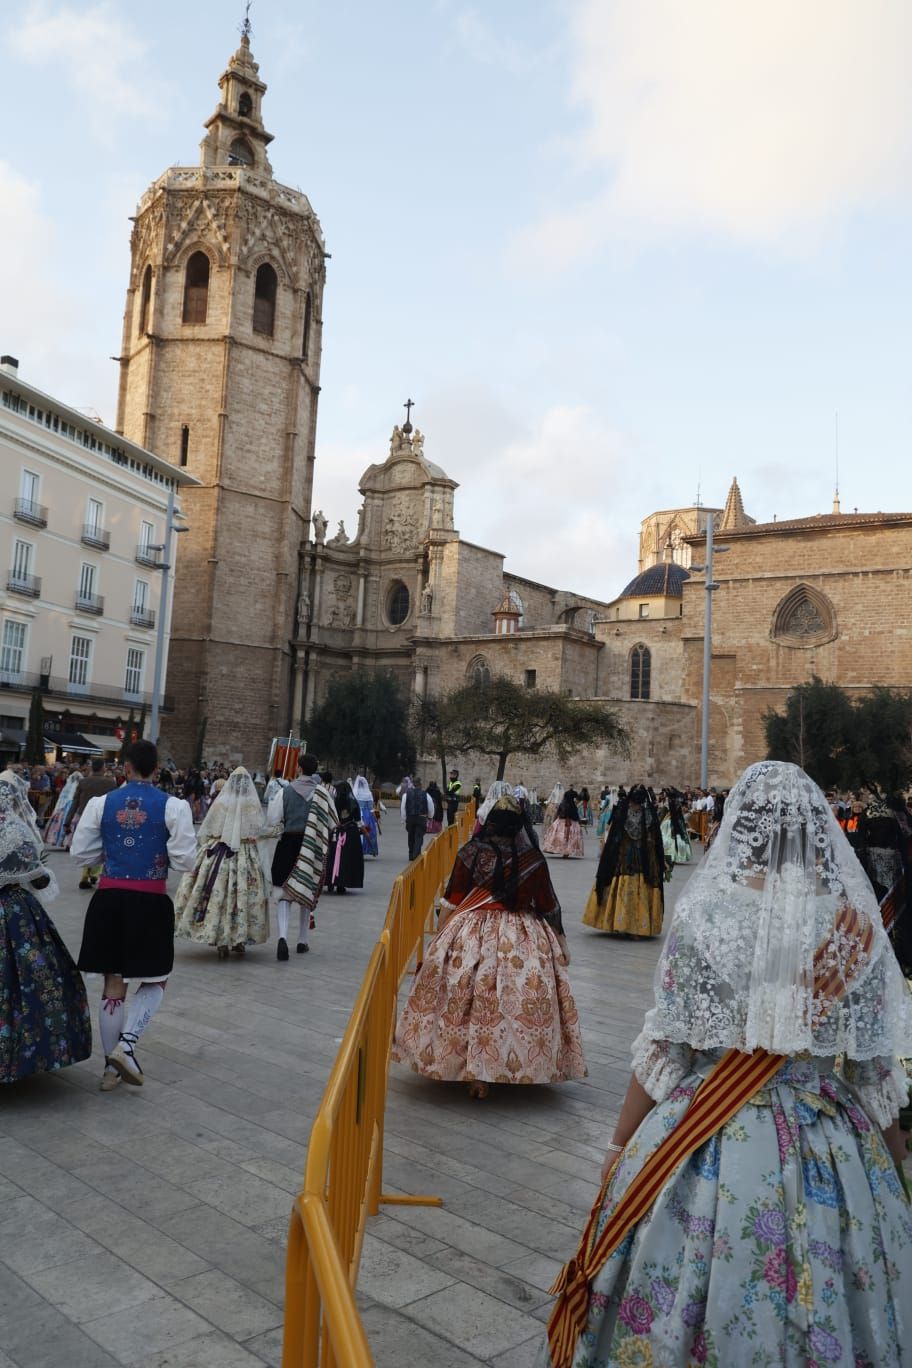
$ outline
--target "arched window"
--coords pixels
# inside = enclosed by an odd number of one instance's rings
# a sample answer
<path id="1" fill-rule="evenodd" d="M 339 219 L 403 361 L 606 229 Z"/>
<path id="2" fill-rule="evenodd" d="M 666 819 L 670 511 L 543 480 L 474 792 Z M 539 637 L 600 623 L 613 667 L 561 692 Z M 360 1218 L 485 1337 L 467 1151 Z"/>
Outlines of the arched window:
<path id="1" fill-rule="evenodd" d="M 468 683 L 482 689 L 491 683 L 491 671 L 487 659 L 482 655 L 477 655 L 470 660 L 466 672 L 466 678 Z"/>
<path id="2" fill-rule="evenodd" d="M 309 356 L 310 336 L 312 317 L 312 296 L 310 291 L 308 291 L 305 298 L 304 317 L 301 358 L 307 362 Z"/>
<path id="3" fill-rule="evenodd" d="M 252 113 L 253 105 L 252 97 L 248 92 L 244 91 L 240 95 L 238 103 L 238 113 L 240 117 L 250 117 Z"/>
<path id="4" fill-rule="evenodd" d="M 269 263 L 264 263 L 258 269 L 256 274 L 253 319 L 253 331 L 272 337 L 274 330 L 276 299 L 278 282 L 275 270 Z"/>
<path id="5" fill-rule="evenodd" d="M 244 138 L 235 138 L 231 144 L 229 151 L 229 164 L 247 166 L 251 166 L 254 160 L 253 153 L 249 144 Z"/>
<path id="6" fill-rule="evenodd" d="M 386 606 L 387 618 L 393 626 L 401 625 L 406 621 L 410 608 L 410 595 L 407 586 L 401 581 L 397 580 L 392 582 L 388 590 Z"/>
<path id="7" fill-rule="evenodd" d="M 649 700 L 650 696 L 651 674 L 651 654 L 649 649 L 645 644 L 639 643 L 632 648 L 630 659 L 630 699 L 635 700 Z"/>
<path id="8" fill-rule="evenodd" d="M 831 602 L 820 590 L 808 584 L 800 583 L 792 588 L 778 604 L 774 613 L 771 631 L 771 638 L 784 646 L 811 648 L 833 640 L 837 634 L 835 611 Z"/>
<path id="9" fill-rule="evenodd" d="M 186 266 L 182 321 L 186 324 L 206 324 L 207 317 L 210 265 L 208 257 L 204 252 L 196 251 L 189 259 Z"/>
<path id="10" fill-rule="evenodd" d="M 144 336 L 148 331 L 152 284 L 152 270 L 151 265 L 147 265 L 143 273 L 141 286 L 138 334 Z"/>

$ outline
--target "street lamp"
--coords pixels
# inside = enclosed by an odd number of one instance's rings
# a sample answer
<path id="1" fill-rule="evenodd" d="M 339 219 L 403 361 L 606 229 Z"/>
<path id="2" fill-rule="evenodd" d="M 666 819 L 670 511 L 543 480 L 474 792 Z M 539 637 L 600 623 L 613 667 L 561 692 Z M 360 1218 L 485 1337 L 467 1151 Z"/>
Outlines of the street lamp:
<path id="1" fill-rule="evenodd" d="M 696 572 L 705 571 L 705 587 L 704 646 L 702 694 L 701 743 L 701 770 L 700 787 L 705 791 L 708 787 L 709 723 L 710 689 L 712 643 L 712 594 L 721 587 L 713 578 L 713 555 L 728 552 L 730 547 L 714 547 L 713 537 L 714 529 L 714 516 L 711 512 L 707 515 L 706 534 L 706 565 L 691 565 L 691 569 Z"/>
<path id="2" fill-rule="evenodd" d="M 150 724 L 151 738 L 155 745 L 158 741 L 160 700 L 164 654 L 164 642 L 165 624 L 168 596 L 168 580 L 170 569 L 171 539 L 174 533 L 180 534 L 190 530 L 188 526 L 180 526 L 175 523 L 174 491 L 173 486 L 169 491 L 166 520 L 165 539 L 162 544 L 150 545 L 149 549 L 163 552 L 163 560 L 157 567 L 162 573 L 160 598 L 156 637 L 153 687 Z"/>

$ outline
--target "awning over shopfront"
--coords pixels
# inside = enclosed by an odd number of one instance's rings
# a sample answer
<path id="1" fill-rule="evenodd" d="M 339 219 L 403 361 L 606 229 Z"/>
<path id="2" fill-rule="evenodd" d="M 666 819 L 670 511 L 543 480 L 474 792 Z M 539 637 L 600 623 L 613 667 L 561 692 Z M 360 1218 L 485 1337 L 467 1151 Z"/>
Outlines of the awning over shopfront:
<path id="1" fill-rule="evenodd" d="M 43 734 L 46 748 L 50 750 L 57 747 L 66 752 L 91 755 L 100 753 L 100 748 L 90 743 L 88 739 L 80 733 L 51 730 L 45 728 Z"/>
<path id="2" fill-rule="evenodd" d="M 4 750 L 19 749 L 24 748 L 26 741 L 27 733 L 25 729 L 4 728 L 0 730 L 0 744 Z"/>
<path id="3" fill-rule="evenodd" d="M 114 736 L 89 733 L 84 733 L 84 737 L 87 742 L 98 750 L 107 754 L 119 753 L 122 741 Z"/>

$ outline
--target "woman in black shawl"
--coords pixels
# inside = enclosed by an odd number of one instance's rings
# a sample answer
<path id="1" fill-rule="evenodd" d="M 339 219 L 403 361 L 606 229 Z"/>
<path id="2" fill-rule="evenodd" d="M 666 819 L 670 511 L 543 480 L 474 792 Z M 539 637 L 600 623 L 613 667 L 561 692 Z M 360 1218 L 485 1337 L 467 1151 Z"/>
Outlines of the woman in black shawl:
<path id="1" fill-rule="evenodd" d="M 612 815 L 605 844 L 599 863 L 596 881 L 582 919 L 585 924 L 603 932 L 648 938 L 661 934 L 664 913 L 664 879 L 665 857 L 657 811 L 644 786 L 636 785 L 617 805 Z"/>
<path id="2" fill-rule="evenodd" d="M 344 894 L 350 889 L 362 889 L 364 882 L 364 856 L 361 838 L 362 830 L 361 808 L 350 784 L 346 780 L 335 784 L 335 804 L 339 819 L 339 825 L 331 834 L 327 851 L 325 875 L 325 886 L 329 892 Z"/>
<path id="3" fill-rule="evenodd" d="M 459 849 L 445 894 L 438 932 L 429 945 L 397 1027 L 392 1057 L 432 1079 L 468 1081 L 472 1095 L 484 1097 L 491 1082 L 520 1084 L 556 1082 L 586 1076 L 577 1014 L 566 970 L 568 959 L 560 911 L 544 857 L 530 839 L 516 798 L 504 794 L 490 811 L 480 832 Z"/>

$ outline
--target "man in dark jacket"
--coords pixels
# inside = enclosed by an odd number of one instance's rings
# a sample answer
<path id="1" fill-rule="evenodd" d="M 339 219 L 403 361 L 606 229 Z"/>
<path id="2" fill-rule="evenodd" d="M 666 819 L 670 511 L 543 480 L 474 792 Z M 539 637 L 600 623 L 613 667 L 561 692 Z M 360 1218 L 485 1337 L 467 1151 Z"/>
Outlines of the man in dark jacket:
<path id="1" fill-rule="evenodd" d="M 82 777 L 77 785 L 66 825 L 67 834 L 73 832 L 89 800 L 107 793 L 116 788 L 116 781 L 112 775 L 104 773 L 104 761 L 99 758 L 91 760 L 91 770 L 89 774 Z M 93 889 L 98 881 L 102 865 L 85 865 L 81 871 L 79 889 Z"/>

